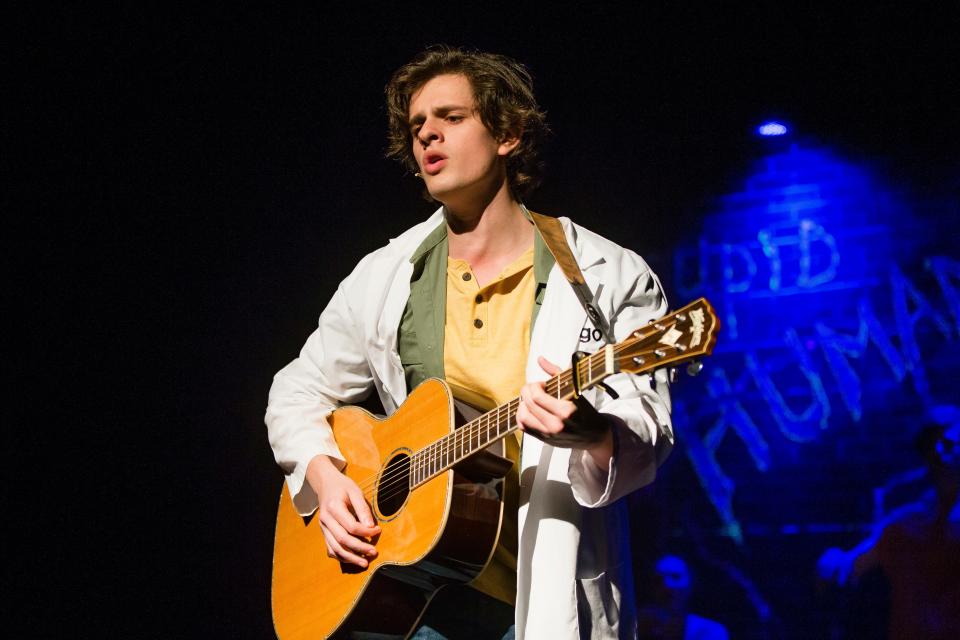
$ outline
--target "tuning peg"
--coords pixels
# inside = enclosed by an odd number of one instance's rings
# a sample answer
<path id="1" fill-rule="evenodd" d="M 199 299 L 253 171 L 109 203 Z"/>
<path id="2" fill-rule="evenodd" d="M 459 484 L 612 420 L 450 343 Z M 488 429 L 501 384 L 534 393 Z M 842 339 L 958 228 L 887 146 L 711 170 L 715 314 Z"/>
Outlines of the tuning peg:
<path id="1" fill-rule="evenodd" d="M 669 379 L 670 383 L 676 383 L 678 375 L 676 367 L 670 367 L 668 371 Z"/>
<path id="2" fill-rule="evenodd" d="M 703 366 L 702 362 L 698 361 L 691 361 L 686 368 L 687 374 L 691 376 L 695 376 L 699 374 L 702 370 Z"/>

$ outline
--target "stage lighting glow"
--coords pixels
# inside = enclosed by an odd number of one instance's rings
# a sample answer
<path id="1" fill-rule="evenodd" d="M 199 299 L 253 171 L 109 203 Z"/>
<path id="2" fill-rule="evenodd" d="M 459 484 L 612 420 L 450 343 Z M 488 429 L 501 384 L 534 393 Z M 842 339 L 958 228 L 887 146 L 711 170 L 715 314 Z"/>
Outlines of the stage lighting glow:
<path id="1" fill-rule="evenodd" d="M 757 131 L 759 135 L 766 137 L 781 136 L 788 133 L 788 128 L 782 123 L 774 121 L 770 121 L 765 123 L 758 127 Z"/>

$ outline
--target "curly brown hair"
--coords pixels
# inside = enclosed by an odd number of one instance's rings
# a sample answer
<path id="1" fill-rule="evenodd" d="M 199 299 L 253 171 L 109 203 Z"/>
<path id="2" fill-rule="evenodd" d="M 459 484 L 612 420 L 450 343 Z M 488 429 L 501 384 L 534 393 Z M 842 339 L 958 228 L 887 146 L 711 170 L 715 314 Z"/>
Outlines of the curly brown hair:
<path id="1" fill-rule="evenodd" d="M 520 142 L 507 158 L 507 175 L 510 189 L 515 198 L 522 199 L 540 184 L 542 165 L 537 156 L 539 145 L 549 132 L 544 113 L 537 103 L 533 92 L 531 75 L 523 65 L 506 56 L 440 45 L 427 49 L 396 71 L 385 88 L 389 124 L 387 157 L 396 158 L 412 172 L 418 171 L 412 148 L 412 136 L 409 126 L 409 106 L 412 95 L 435 76 L 446 74 L 460 74 L 468 79 L 472 87 L 480 120 L 498 141 L 510 133 L 520 131 Z"/>

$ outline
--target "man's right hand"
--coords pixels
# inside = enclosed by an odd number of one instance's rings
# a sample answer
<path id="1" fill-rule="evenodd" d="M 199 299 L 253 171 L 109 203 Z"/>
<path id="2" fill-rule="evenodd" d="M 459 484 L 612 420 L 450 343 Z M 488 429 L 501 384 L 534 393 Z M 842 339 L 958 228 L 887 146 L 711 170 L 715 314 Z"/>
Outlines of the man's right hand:
<path id="1" fill-rule="evenodd" d="M 374 558 L 378 553 L 369 540 L 381 532 L 380 527 L 376 525 L 369 507 L 358 485 L 351 479 L 340 472 L 328 456 L 318 454 L 309 463 L 306 472 L 306 479 L 318 496 L 318 514 L 320 526 L 324 536 L 329 556 L 343 562 L 363 567 L 368 565 L 368 558 Z"/>

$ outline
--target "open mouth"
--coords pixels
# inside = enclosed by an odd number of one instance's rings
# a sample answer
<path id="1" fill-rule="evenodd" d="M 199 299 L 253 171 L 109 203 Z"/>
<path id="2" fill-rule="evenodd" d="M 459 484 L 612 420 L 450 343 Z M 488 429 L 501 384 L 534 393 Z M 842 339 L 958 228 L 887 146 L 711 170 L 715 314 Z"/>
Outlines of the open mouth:
<path id="1" fill-rule="evenodd" d="M 435 153 L 429 153 L 424 158 L 424 171 L 429 174 L 433 175 L 440 171 L 446 165 L 446 157 L 441 154 Z"/>

